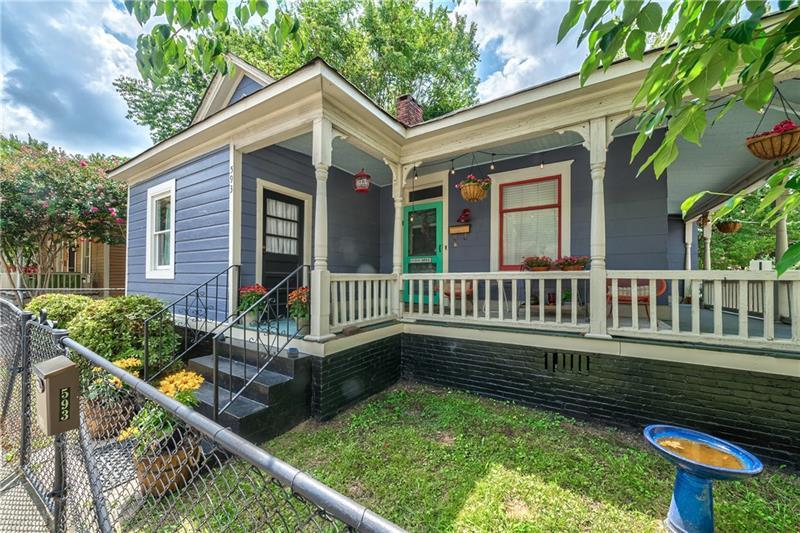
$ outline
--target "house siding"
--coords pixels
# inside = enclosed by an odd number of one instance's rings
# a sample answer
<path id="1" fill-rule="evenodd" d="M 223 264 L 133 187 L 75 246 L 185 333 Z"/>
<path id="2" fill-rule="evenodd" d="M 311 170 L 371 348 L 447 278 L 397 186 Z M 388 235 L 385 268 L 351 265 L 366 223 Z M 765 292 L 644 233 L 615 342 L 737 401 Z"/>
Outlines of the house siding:
<path id="1" fill-rule="evenodd" d="M 330 272 L 377 272 L 381 266 L 380 238 L 381 232 L 379 215 L 381 190 L 375 187 L 367 194 L 358 194 L 353 191 L 352 175 L 331 166 L 327 183 L 328 203 L 328 259 Z M 313 167 L 309 156 L 280 147 L 274 146 L 243 155 L 242 186 L 242 282 L 246 284 L 255 283 L 257 183 L 259 179 L 311 195 L 313 202 L 316 186 Z M 313 220 L 308 220 L 304 222 L 313 226 Z"/>
<path id="2" fill-rule="evenodd" d="M 607 268 L 612 269 L 664 269 L 668 266 L 667 181 L 664 177 L 657 181 L 650 169 L 637 178 L 636 172 L 643 161 L 658 145 L 660 137 L 646 144 L 633 163 L 628 162 L 634 136 L 617 138 L 609 147 L 605 179 L 607 254 Z M 493 172 L 485 164 L 471 171 L 476 174 L 488 175 L 562 161 L 573 160 L 571 171 L 571 228 L 570 251 L 572 255 L 590 255 L 591 180 L 588 151 L 579 145 L 497 162 Z M 449 239 L 449 268 L 451 272 L 481 272 L 490 270 L 490 240 L 491 224 L 497 222 L 491 220 L 491 193 L 480 203 L 468 203 L 457 193 L 450 195 L 448 219 L 446 225 L 452 224 L 465 207 L 472 211 L 471 232 L 465 236 L 456 238 L 457 245 L 453 247 L 453 239 Z M 462 169 L 449 178 L 450 191 L 455 191 L 455 185 L 470 172 Z"/>
<path id="3" fill-rule="evenodd" d="M 243 98 L 255 92 L 264 87 L 262 84 L 245 75 L 239 83 L 231 97 L 227 105 L 229 106 L 237 102 Z"/>
<path id="4" fill-rule="evenodd" d="M 128 277 L 128 293 L 154 296 L 168 303 L 208 280 L 228 267 L 229 155 L 227 146 L 206 154 L 165 172 L 149 180 L 133 185 L 130 191 L 128 255 L 127 259 Z M 147 279 L 145 269 L 147 189 L 175 178 L 175 232 L 174 279 Z M 219 307 L 218 318 L 224 318 L 224 307 L 227 301 L 227 292 L 223 286 L 214 302 L 209 301 L 209 308 Z"/>

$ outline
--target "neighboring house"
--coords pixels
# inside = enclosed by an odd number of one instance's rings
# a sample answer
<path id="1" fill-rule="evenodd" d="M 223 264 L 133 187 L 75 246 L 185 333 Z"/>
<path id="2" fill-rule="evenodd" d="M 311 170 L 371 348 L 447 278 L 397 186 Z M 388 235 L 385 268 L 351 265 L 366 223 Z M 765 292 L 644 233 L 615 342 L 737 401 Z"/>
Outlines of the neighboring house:
<path id="1" fill-rule="evenodd" d="M 38 287 L 38 289 L 74 289 L 80 292 L 92 293 L 92 289 L 112 289 L 109 294 L 119 294 L 125 286 L 126 248 L 124 244 L 112 245 L 82 240 L 75 243 L 65 245 L 60 253 L 49 280 L 47 287 Z M 17 273 L 11 271 L 2 263 L 3 274 L 0 278 L 0 289 L 9 289 L 19 286 Z M 29 274 L 24 286 L 36 289 L 35 274 Z"/>
<path id="2" fill-rule="evenodd" d="M 782 457 L 799 452 L 800 423 L 778 400 L 745 392 L 768 384 L 771 396 L 795 398 L 800 379 L 800 273 L 789 272 L 778 282 L 774 272 L 697 271 L 697 220 L 718 204 L 705 201 L 683 221 L 679 206 L 687 196 L 705 189 L 731 193 L 764 181 L 772 166 L 751 156 L 743 144 L 760 117 L 739 104 L 704 136 L 702 148 L 680 142 L 681 157 L 657 180 L 649 168 L 637 177 L 637 170 L 665 132 L 659 129 L 633 162 L 629 162 L 634 133 L 631 100 L 654 56 L 642 62 L 620 61 L 582 86 L 575 74 L 427 121 L 412 96 L 398 99 L 398 118 L 387 114 L 319 58 L 277 81 L 235 57 L 233 74 L 215 77 L 190 127 L 123 163 L 110 175 L 130 184 L 127 290 L 173 301 L 232 265 L 241 265 L 241 274 L 216 303 L 218 320 L 224 320 L 240 286 L 259 282 L 271 288 L 298 265 L 311 264 L 311 334 L 291 342 L 313 358 L 313 413 L 324 417 L 404 376 L 613 422 L 669 420 L 707 428 Z M 585 271 L 520 272 L 521 259 L 535 255 L 591 255 L 591 267 Z M 462 199 L 455 185 L 470 174 L 493 177 L 486 199 L 474 204 Z M 374 183 L 367 195 L 353 191 L 353 175 L 364 168 Z M 800 101 L 800 84 L 788 74 L 780 83 L 784 97 Z M 755 413 L 771 413 L 771 422 L 743 418 L 741 397 Z M 456 223 L 465 208 L 472 210 L 469 229 Z M 791 428 L 795 443 L 786 443 L 775 428 Z M 765 124 L 781 120 L 780 110 L 769 108 Z"/>

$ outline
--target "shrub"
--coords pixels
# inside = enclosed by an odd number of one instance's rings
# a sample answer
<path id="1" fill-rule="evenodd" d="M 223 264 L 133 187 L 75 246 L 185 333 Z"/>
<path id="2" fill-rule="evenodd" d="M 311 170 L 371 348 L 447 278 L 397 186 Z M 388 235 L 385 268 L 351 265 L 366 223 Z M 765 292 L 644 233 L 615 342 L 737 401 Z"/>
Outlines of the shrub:
<path id="1" fill-rule="evenodd" d="M 67 328 L 72 319 L 78 315 L 83 310 L 92 303 L 92 299 L 86 296 L 71 294 L 43 294 L 32 299 L 25 308 L 36 316 L 44 308 L 47 312 L 48 319 L 56 322 L 58 327 Z"/>
<path id="2" fill-rule="evenodd" d="M 70 324 L 70 337 L 111 361 L 133 357 L 141 358 L 144 346 L 144 320 L 163 308 L 162 302 L 155 298 L 137 295 L 129 295 L 92 301 Z M 178 340 L 174 325 L 168 316 L 150 323 L 149 332 L 150 347 L 148 364 L 152 368 L 162 368 L 172 359 Z"/>

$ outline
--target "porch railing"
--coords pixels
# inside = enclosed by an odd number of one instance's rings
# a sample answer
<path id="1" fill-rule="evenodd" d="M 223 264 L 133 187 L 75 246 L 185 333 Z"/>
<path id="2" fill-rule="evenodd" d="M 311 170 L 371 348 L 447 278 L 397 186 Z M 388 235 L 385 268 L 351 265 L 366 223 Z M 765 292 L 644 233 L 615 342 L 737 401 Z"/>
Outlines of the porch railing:
<path id="1" fill-rule="evenodd" d="M 38 279 L 36 274 L 24 274 L 25 280 L 25 287 L 32 288 L 61 289 L 77 289 L 91 287 L 94 275 L 90 273 L 72 272 L 53 272 L 49 274 L 49 280 L 41 287 L 39 287 Z"/>
<path id="2" fill-rule="evenodd" d="M 480 323 L 517 327 L 564 330 L 584 332 L 589 330 L 588 301 L 590 271 L 547 271 L 540 272 L 459 273 L 403 274 L 404 316 L 409 318 L 451 322 Z"/>
<path id="3" fill-rule="evenodd" d="M 394 318 L 392 302 L 395 285 L 397 281 L 395 274 L 330 274 L 330 319 L 331 331 L 339 331 L 345 327 L 353 325 L 363 326 L 387 320 Z"/>
<path id="4" fill-rule="evenodd" d="M 791 270 L 778 279 L 775 272 L 761 271 L 609 271 L 607 275 L 610 283 L 609 312 L 611 319 L 607 332 L 614 335 L 657 338 L 717 344 L 770 347 L 776 349 L 797 350 L 800 339 L 800 272 Z M 780 298 L 785 297 L 789 313 L 789 324 L 780 323 L 777 316 L 776 295 Z M 735 286 L 735 297 L 725 298 L 725 290 Z M 682 298 L 681 284 L 688 285 L 688 298 Z M 762 317 L 752 317 L 752 309 L 761 309 Z M 660 297 L 658 287 L 665 282 L 667 286 Z M 702 300 L 701 294 L 712 297 Z M 734 303 L 734 313 L 728 311 Z"/>

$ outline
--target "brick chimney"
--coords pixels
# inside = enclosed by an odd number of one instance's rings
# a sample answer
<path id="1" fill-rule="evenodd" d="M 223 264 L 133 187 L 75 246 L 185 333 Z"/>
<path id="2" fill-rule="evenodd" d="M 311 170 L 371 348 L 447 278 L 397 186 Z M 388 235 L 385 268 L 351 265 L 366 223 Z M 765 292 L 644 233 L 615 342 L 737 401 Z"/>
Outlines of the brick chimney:
<path id="1" fill-rule="evenodd" d="M 417 102 L 412 95 L 408 94 L 398 96 L 396 104 L 396 116 L 398 121 L 409 127 L 421 123 L 423 120 L 423 111 L 421 107 Z"/>

